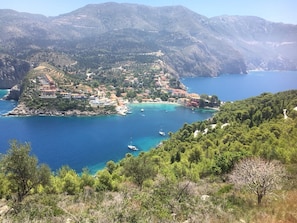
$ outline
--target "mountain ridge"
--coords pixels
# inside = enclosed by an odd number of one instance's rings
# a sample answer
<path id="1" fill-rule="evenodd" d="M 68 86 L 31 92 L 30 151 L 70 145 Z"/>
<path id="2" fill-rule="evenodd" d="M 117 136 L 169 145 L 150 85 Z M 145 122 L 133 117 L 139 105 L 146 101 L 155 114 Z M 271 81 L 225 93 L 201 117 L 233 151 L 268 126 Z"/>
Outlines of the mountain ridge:
<path id="1" fill-rule="evenodd" d="M 258 17 L 250 16 L 219 16 L 209 18 L 194 12 L 182 6 L 173 6 L 155 7 L 143 5 L 123 3 L 110 3 L 90 4 L 68 13 L 52 17 L 48 17 L 41 15 L 17 12 L 12 10 L 1 10 L 0 23 L 0 30 L 2 34 L 0 38 L 0 53 L 9 55 L 15 58 L 29 62 L 32 57 L 41 51 L 62 52 L 68 55 L 71 60 L 76 59 L 73 55 L 81 55 L 86 52 L 94 57 L 100 52 L 108 52 L 108 54 L 121 54 L 123 58 L 125 53 L 141 52 L 146 53 L 160 50 L 165 54 L 162 58 L 176 76 L 216 76 L 227 73 L 234 74 L 245 73 L 249 70 L 259 69 L 268 70 L 297 70 L 297 25 L 284 24 L 270 22 Z M 92 70 L 96 67 L 88 67 Z M 98 66 L 103 65 L 98 62 Z"/>

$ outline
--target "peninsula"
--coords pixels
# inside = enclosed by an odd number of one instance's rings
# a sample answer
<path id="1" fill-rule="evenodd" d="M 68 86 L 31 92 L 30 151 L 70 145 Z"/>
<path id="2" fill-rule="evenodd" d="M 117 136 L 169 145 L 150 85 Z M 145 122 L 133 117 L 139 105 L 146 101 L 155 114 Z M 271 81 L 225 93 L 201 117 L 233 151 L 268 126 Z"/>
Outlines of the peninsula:
<path id="1" fill-rule="evenodd" d="M 115 114 L 126 115 L 128 111 L 127 103 L 135 103 L 150 102 L 161 103 L 165 102 L 174 103 L 193 108 L 202 107 L 218 107 L 220 102 L 216 96 L 210 96 L 188 93 L 185 86 L 179 80 L 175 75 L 169 73 L 163 61 L 157 59 L 150 63 L 135 64 L 131 63 L 122 64 L 118 67 L 102 72 L 100 70 L 94 71 L 89 70 L 83 74 L 77 74 L 74 72 L 65 72 L 47 63 L 42 63 L 31 70 L 26 76 L 23 82 L 19 88 L 14 87 L 12 91 L 15 96 L 15 89 L 19 89 L 20 93 L 19 102 L 16 108 L 9 112 L 7 116 L 90 116 Z M 155 53 L 156 58 L 163 53 L 159 52 Z"/>

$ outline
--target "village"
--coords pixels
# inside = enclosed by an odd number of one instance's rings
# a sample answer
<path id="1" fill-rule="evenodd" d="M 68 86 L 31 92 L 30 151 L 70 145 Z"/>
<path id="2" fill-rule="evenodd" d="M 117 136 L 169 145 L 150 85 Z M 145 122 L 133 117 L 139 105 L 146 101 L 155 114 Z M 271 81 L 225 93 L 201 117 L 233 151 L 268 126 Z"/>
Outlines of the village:
<path id="1" fill-rule="evenodd" d="M 89 106 L 94 109 L 103 109 L 106 107 L 114 107 L 116 112 L 121 115 L 125 115 L 130 112 L 127 107 L 128 103 L 173 103 L 193 108 L 198 108 L 201 98 L 198 94 L 192 93 L 188 93 L 185 86 L 181 84 L 178 88 L 173 88 L 170 84 L 170 80 L 174 77 L 170 74 L 161 71 L 155 74 L 153 78 L 154 82 L 154 88 L 162 95 L 167 97 L 156 97 L 152 96 L 152 89 L 144 89 L 139 92 L 141 93 L 135 93 L 134 97 L 129 96 L 127 92 L 136 91 L 131 85 L 140 82 L 137 77 L 123 71 L 122 71 L 125 75 L 125 82 L 132 87 L 126 87 L 125 92 L 118 93 L 115 87 L 113 86 L 100 85 L 95 88 L 91 88 L 86 85 L 79 84 L 75 86 L 72 82 L 67 84 L 60 81 L 59 82 L 54 80 L 57 75 L 50 75 L 52 72 L 43 73 L 39 74 L 35 80 L 33 80 L 37 85 L 40 100 L 45 99 L 53 99 L 58 98 L 63 99 L 83 101 L 87 101 Z M 86 73 L 86 82 L 92 82 L 92 78 L 93 74 Z"/>

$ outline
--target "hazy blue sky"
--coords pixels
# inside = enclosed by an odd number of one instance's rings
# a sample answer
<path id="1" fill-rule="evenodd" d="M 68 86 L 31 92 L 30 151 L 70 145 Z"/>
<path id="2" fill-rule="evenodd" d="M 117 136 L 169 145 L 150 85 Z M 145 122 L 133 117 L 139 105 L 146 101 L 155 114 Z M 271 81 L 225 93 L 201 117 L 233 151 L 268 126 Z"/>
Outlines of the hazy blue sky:
<path id="1" fill-rule="evenodd" d="M 182 5 L 202 15 L 209 17 L 221 15 L 252 15 L 261 17 L 270 21 L 297 24 L 297 0 L 149 0 L 115 0 L 112 2 L 125 3 L 135 3 L 153 6 L 163 6 Z M 27 12 L 41 14 L 48 16 L 55 16 L 61 14 L 67 13 L 84 6 L 88 4 L 94 4 L 108 2 L 103 0 L 1 0 L 0 7 L 2 9 L 13 9 L 22 12 Z"/>

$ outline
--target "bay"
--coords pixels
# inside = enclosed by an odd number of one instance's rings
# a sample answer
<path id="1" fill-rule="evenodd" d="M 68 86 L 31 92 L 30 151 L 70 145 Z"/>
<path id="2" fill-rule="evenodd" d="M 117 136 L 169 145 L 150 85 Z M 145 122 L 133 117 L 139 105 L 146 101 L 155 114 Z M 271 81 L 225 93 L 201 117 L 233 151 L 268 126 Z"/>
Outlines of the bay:
<path id="1" fill-rule="evenodd" d="M 161 129 L 167 133 L 176 131 L 182 127 L 184 123 L 191 123 L 196 121 L 205 120 L 213 115 L 215 111 L 207 110 L 199 110 L 193 111 L 189 109 L 171 104 L 145 104 L 143 103 L 130 105 L 132 114 L 125 116 L 78 117 L 5 117 L 1 116 L 16 106 L 16 102 L 0 100 L 0 153 L 5 153 L 9 147 L 9 141 L 15 139 L 21 142 L 30 142 L 32 149 L 32 153 L 37 156 L 40 162 L 47 163 L 55 171 L 63 165 L 68 165 L 79 173 L 84 167 L 88 167 L 92 173 L 104 167 L 107 161 L 112 160 L 117 161 L 123 158 L 125 154 L 130 152 L 136 155 L 143 151 L 147 151 L 154 147 L 167 137 L 160 136 L 157 132 Z M 231 101 L 240 100 L 267 92 L 275 93 L 281 91 L 297 89 L 297 72 L 268 72 L 251 72 L 245 75 L 225 75 L 215 78 L 200 77 L 196 78 L 186 78 L 181 81 L 187 86 L 189 91 L 200 94 L 217 95 L 221 101 Z M 136 152 L 129 150 L 127 146 L 132 141 L 140 150 Z M 6 94 L 8 90 L 0 90 L 0 98 Z M 144 108 L 144 112 L 140 111 Z"/>
<path id="2" fill-rule="evenodd" d="M 231 101 L 242 100 L 250 97 L 257 96 L 265 92 L 275 93 L 288 90 L 297 89 L 297 71 L 251 71 L 247 74 L 233 75 L 223 75 L 218 77 L 212 78 L 206 77 L 186 78 L 182 79 L 182 83 L 187 86 L 189 92 L 194 92 L 200 94 L 214 95 L 218 96 L 220 100 L 225 101 Z"/>
<path id="3" fill-rule="evenodd" d="M 9 147 L 9 141 L 15 139 L 22 143 L 26 142 L 30 142 L 32 149 L 32 153 L 37 156 L 40 162 L 46 163 L 55 171 L 63 165 L 67 165 L 79 172 L 86 166 L 93 173 L 104 167 L 107 161 L 112 160 L 117 161 L 123 158 L 127 152 L 136 155 L 143 151 L 147 151 L 156 146 L 163 140 L 167 138 L 159 135 L 160 128 L 167 133 L 176 131 L 184 124 L 206 119 L 212 116 L 214 111 L 208 110 L 201 110 L 193 111 L 189 109 L 171 104 L 137 104 L 129 106 L 133 114 L 122 116 L 115 115 L 111 116 L 91 117 L 0 117 L 0 153 L 4 153 Z M 127 146 L 131 142 L 139 148 L 139 151 L 134 152 L 129 150 Z M 144 109 L 143 113 L 140 109 Z"/>

